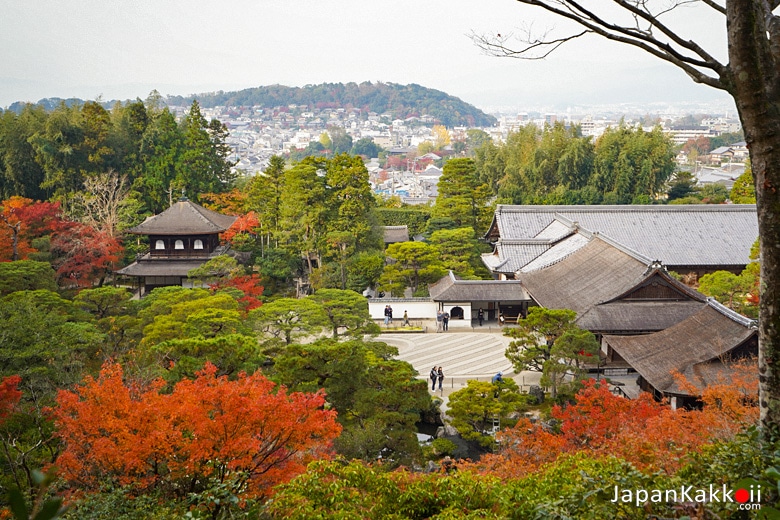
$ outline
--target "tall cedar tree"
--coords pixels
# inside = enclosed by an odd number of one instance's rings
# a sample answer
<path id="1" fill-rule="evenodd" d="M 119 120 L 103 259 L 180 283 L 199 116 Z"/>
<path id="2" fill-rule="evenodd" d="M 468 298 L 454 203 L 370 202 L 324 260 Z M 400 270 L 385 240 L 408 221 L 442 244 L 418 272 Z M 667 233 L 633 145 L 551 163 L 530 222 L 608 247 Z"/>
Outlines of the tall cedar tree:
<path id="1" fill-rule="evenodd" d="M 432 217 L 446 217 L 452 219 L 458 227 L 470 227 L 474 229 L 486 229 L 490 221 L 492 209 L 489 203 L 491 195 L 489 186 L 479 179 L 475 163 L 471 158 L 450 159 L 444 166 L 443 172 L 438 185 L 439 192 L 432 213 Z"/>
<path id="2" fill-rule="evenodd" d="M 230 154 L 230 147 L 224 143 L 228 133 L 226 127 L 217 120 L 212 120 L 209 124 L 203 116 L 197 101 L 193 101 L 189 114 L 182 123 L 184 136 L 183 143 L 184 147 L 177 166 L 177 174 L 174 183 L 174 187 L 181 190 L 193 198 L 197 198 L 201 193 L 222 192 L 229 189 L 235 176 L 231 171 L 232 164 L 228 158 Z"/>
<path id="3" fill-rule="evenodd" d="M 39 106 L 27 105 L 18 116 L 15 112 L 9 110 L 0 114 L 0 198 L 8 198 L 15 195 L 37 200 L 47 199 L 48 195 L 41 187 L 45 175 L 42 167 L 36 160 L 36 153 L 30 141 L 33 135 L 40 131 L 44 126 L 47 116 L 45 110 Z"/>

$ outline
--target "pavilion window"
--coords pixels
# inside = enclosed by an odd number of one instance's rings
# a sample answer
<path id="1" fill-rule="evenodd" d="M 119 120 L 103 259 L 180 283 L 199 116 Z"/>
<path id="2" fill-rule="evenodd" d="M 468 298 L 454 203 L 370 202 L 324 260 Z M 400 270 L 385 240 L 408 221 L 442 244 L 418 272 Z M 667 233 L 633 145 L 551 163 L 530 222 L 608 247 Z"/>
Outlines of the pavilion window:
<path id="1" fill-rule="evenodd" d="M 194 242 L 193 248 L 197 250 L 199 250 L 204 249 L 202 240 L 198 239 L 197 238 Z"/>
<path id="2" fill-rule="evenodd" d="M 175 247 L 173 247 L 177 250 L 183 250 L 184 248 L 184 244 L 183 240 L 176 240 L 175 243 Z"/>
<path id="3" fill-rule="evenodd" d="M 163 240 L 156 240 L 155 244 L 155 248 L 156 250 L 160 250 L 165 249 L 165 244 Z"/>

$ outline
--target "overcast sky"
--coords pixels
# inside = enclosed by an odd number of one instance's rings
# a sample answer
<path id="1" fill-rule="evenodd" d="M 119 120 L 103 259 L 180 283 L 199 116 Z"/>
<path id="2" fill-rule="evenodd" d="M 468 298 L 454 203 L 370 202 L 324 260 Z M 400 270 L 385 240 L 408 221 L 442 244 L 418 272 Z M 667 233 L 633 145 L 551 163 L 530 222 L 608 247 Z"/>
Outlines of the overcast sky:
<path id="1" fill-rule="evenodd" d="M 510 0 L 260 0 L 68 0 L 0 0 L 0 108 L 17 101 L 35 101 L 47 97 L 94 99 L 144 99 L 153 88 L 165 95 L 236 90 L 270 84 L 297 86 L 327 82 L 378 81 L 406 84 L 415 83 L 447 92 L 481 108 L 514 107 L 536 109 L 546 106 L 566 107 L 610 103 L 668 103 L 727 100 L 723 93 L 695 84 L 679 70 L 640 52 L 594 38 L 576 42 L 544 61 L 533 62 L 491 57 L 481 53 L 468 36 L 473 33 L 515 33 L 527 23 L 543 29 L 554 24 L 541 13 Z M 725 49 L 724 23 L 716 18 L 695 17 L 684 26 L 706 30 L 698 35 L 713 42 L 717 52 Z"/>

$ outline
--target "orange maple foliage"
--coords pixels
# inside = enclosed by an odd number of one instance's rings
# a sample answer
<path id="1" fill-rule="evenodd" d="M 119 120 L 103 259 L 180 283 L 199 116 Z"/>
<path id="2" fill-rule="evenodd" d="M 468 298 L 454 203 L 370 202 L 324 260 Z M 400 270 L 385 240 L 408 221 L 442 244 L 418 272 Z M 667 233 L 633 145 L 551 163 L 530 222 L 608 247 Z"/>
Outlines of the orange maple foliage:
<path id="1" fill-rule="evenodd" d="M 171 393 L 160 393 L 164 383 L 159 380 L 146 387 L 123 383 L 123 369 L 117 364 L 105 364 L 97 381 L 89 377 L 75 392 L 60 390 L 54 414 L 58 434 L 65 446 L 55 464 L 73 489 L 96 491 L 109 482 L 130 486 L 138 493 L 154 489 L 175 497 L 201 492 L 214 485 L 224 485 L 242 499 L 269 496 L 272 487 L 302 472 L 311 460 L 330 456 L 332 440 L 341 432 L 333 411 L 322 410 L 325 401 L 324 394 L 289 393 L 258 373 L 251 375 L 242 374 L 234 381 L 216 375 L 216 368 L 209 363 L 194 379 L 178 382 Z"/>
<path id="2" fill-rule="evenodd" d="M 60 207 L 59 203 L 42 202 L 18 196 L 13 196 L 8 199 L 0 202 L 0 261 L 12 260 L 14 253 L 14 241 L 16 241 L 16 259 L 25 259 L 36 250 L 31 244 L 31 240 L 57 231 L 64 225 L 60 213 Z"/>
<path id="3" fill-rule="evenodd" d="M 728 439 L 758 420 L 756 363 L 748 360 L 728 380 L 717 382 L 701 390 L 677 376 L 678 384 L 694 393 L 702 393 L 703 408 L 699 410 L 672 410 L 668 403 L 655 401 L 649 393 L 642 392 L 637 399 L 627 399 L 612 394 L 606 385 L 589 380 L 577 395 L 575 403 L 565 407 L 555 406 L 550 414 L 558 425 L 557 431 L 538 423 L 533 424 L 527 419 L 520 420 L 515 427 L 499 434 L 502 448 L 499 453 L 487 455 L 471 466 L 478 471 L 489 472 L 502 478 L 515 478 L 524 476 L 537 470 L 543 465 L 555 461 L 560 454 L 584 451 L 597 455 L 611 455 L 624 459 L 639 468 L 672 472 L 681 466 L 687 453 L 701 449 L 704 445 L 720 439 Z"/>
<path id="4" fill-rule="evenodd" d="M 225 193 L 211 193 L 201 194 L 199 198 L 204 207 L 211 210 L 230 215 L 240 215 L 247 212 L 249 204 L 248 199 L 248 193 L 237 188 Z"/>

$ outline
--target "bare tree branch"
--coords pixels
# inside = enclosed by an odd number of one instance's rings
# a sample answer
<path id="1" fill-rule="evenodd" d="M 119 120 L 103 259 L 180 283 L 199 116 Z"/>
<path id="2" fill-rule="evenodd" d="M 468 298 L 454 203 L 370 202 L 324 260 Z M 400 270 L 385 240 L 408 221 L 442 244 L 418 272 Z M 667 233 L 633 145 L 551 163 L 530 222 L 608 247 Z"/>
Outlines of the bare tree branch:
<path id="1" fill-rule="evenodd" d="M 76 202 L 83 214 L 81 220 L 86 224 L 96 229 L 106 231 L 111 237 L 115 236 L 119 222 L 120 210 L 127 196 L 129 189 L 126 176 L 121 175 L 110 169 L 107 173 L 103 173 L 87 178 L 84 183 L 84 192 L 77 195 Z"/>
<path id="2" fill-rule="evenodd" d="M 591 31 L 582 31 L 580 33 L 561 38 L 543 41 L 541 40 L 528 41 L 526 45 L 518 50 L 514 50 L 504 44 L 511 38 L 514 34 L 504 35 L 499 34 L 494 37 L 489 37 L 485 35 L 479 35 L 472 33 L 471 37 L 477 46 L 488 54 L 503 57 L 509 57 L 530 60 L 539 60 L 544 59 L 548 56 L 561 45 L 569 41 L 588 34 Z"/>
<path id="3" fill-rule="evenodd" d="M 659 41 L 653 38 L 647 38 L 646 41 L 652 45 L 657 45 L 671 54 L 675 55 L 684 60 L 697 66 L 710 68 L 718 73 L 722 72 L 723 66 L 712 56 L 697 44 L 695 42 L 681 38 L 676 32 L 670 29 L 659 20 L 660 13 L 655 15 L 646 10 L 638 9 L 629 1 L 625 0 L 614 0 L 616 4 L 629 11 L 646 21 L 651 28 L 656 28 L 673 42 L 683 48 L 695 53 L 702 61 L 700 65 L 693 61 L 689 61 L 670 46 Z M 688 2 L 680 2 L 669 8 L 664 12 L 668 12 Z"/>
<path id="4" fill-rule="evenodd" d="M 686 40 L 658 19 L 659 14 L 665 14 L 681 6 L 692 2 L 692 0 L 681 0 L 657 14 L 651 14 L 643 0 L 613 0 L 614 4 L 630 15 L 635 22 L 634 27 L 611 23 L 575 0 L 517 0 L 521 3 L 541 8 L 551 13 L 580 25 L 585 31 L 556 38 L 548 38 L 546 34 L 540 38 L 532 38 L 530 34 L 525 39 L 519 39 L 523 45 L 517 50 L 508 45 L 509 36 L 498 35 L 494 37 L 472 35 L 472 40 L 483 50 L 493 55 L 523 59 L 542 59 L 564 43 L 589 33 L 597 34 L 607 39 L 639 48 L 656 57 L 673 64 L 688 74 L 694 81 L 722 90 L 726 89 L 721 79 L 728 74 L 728 67 L 721 63 L 694 41 Z M 723 12 L 713 0 L 707 0 L 707 5 Z M 655 35 L 654 30 L 664 36 L 664 41 Z"/>
<path id="5" fill-rule="evenodd" d="M 725 7 L 719 4 L 718 4 L 712 0 L 701 0 L 704 4 L 709 6 L 715 10 L 716 11 L 725 15 L 726 11 Z"/>

